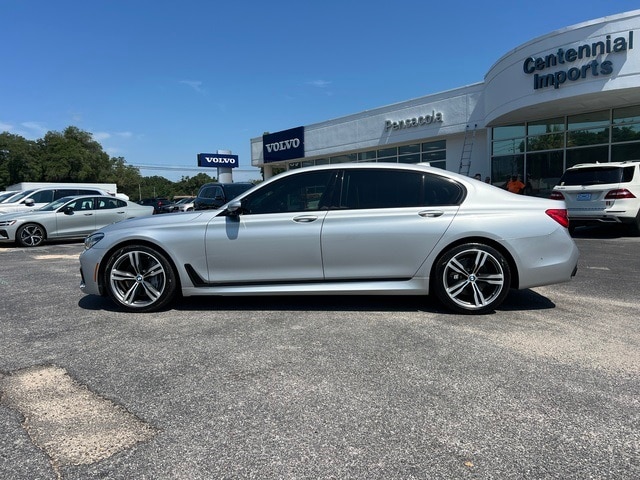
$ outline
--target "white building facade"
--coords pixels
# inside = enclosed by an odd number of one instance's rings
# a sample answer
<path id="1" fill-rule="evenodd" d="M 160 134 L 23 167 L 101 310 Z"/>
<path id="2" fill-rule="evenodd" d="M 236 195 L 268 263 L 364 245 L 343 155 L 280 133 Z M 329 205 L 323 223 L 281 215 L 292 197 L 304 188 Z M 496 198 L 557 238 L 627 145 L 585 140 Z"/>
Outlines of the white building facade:
<path id="1" fill-rule="evenodd" d="M 265 135 L 251 140 L 252 165 L 264 169 L 265 178 L 284 170 L 322 164 L 350 162 L 391 162 L 412 163 L 429 162 L 434 166 L 472 176 L 478 173 L 494 185 L 503 185 L 510 175 L 521 175 L 527 184 L 527 194 L 547 196 L 565 169 L 578 163 L 618 161 L 640 159 L 640 9 L 575 25 L 532 40 L 516 48 L 499 59 L 486 74 L 483 82 L 314 124 Z"/>

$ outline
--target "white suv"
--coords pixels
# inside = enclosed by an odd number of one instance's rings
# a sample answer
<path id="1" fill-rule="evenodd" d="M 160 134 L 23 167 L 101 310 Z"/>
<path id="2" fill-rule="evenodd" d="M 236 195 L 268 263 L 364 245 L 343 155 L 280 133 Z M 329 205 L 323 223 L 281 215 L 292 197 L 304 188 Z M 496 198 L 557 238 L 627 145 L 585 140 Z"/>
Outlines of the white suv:
<path id="1" fill-rule="evenodd" d="M 640 235 L 640 161 L 617 162 L 580 164 L 566 170 L 553 190 L 550 198 L 565 201 L 567 207 L 571 231 L 577 226 L 598 223 L 627 224 L 634 235 Z"/>

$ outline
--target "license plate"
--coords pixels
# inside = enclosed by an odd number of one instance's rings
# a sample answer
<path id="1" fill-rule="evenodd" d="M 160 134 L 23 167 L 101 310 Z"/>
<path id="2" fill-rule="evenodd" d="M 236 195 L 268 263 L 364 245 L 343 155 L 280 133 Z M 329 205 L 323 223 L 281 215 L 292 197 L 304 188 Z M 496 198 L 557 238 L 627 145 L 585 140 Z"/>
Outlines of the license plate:
<path id="1" fill-rule="evenodd" d="M 577 195 L 576 200 L 579 201 L 587 201 L 591 200 L 591 193 L 581 193 Z"/>

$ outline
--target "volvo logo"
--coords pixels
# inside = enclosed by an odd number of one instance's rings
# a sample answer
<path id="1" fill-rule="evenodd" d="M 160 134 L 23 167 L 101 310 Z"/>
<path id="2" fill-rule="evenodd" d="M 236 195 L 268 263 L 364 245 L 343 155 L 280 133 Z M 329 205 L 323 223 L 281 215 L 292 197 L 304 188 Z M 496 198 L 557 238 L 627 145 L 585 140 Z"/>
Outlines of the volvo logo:
<path id="1" fill-rule="evenodd" d="M 286 140 L 282 141 L 268 144 L 265 145 L 265 147 L 269 153 L 274 152 L 288 150 L 294 148 L 300 148 L 300 139 L 296 138 Z"/>

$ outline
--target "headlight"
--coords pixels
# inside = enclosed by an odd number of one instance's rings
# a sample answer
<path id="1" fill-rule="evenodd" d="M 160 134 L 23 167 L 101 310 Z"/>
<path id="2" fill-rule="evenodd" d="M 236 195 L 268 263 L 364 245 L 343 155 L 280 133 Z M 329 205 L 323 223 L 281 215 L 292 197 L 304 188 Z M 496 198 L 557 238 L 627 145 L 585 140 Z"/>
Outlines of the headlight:
<path id="1" fill-rule="evenodd" d="M 104 238 L 104 233 L 94 233 L 96 234 L 89 235 L 84 241 L 84 246 L 85 250 L 87 250 L 91 248 L 97 243 Z"/>
<path id="2" fill-rule="evenodd" d="M 17 220 L 9 220 L 7 221 L 0 221 L 0 227 L 4 227 L 11 226 L 16 223 Z"/>

